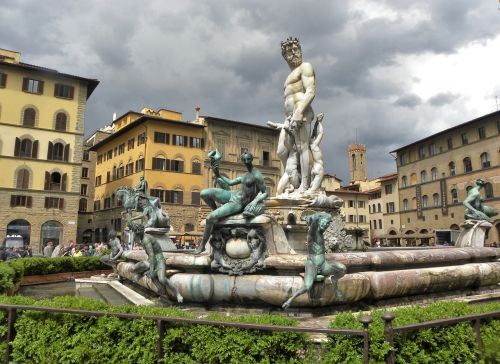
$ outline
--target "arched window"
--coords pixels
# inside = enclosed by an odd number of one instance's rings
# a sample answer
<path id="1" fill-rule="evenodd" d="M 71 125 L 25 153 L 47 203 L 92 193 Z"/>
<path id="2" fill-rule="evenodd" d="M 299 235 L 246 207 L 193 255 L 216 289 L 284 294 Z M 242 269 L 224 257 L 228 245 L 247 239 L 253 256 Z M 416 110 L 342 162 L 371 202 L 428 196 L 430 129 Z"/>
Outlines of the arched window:
<path id="1" fill-rule="evenodd" d="M 440 200 L 439 195 L 438 193 L 434 193 L 433 196 L 433 203 L 434 207 L 439 207 L 440 205 Z"/>
<path id="2" fill-rule="evenodd" d="M 35 125 L 36 116 L 36 112 L 35 109 L 30 107 L 25 109 L 23 115 L 23 126 L 34 127 Z"/>
<path id="3" fill-rule="evenodd" d="M 85 198 L 81 198 L 79 201 L 79 212 L 86 212 L 87 210 L 87 199 Z"/>
<path id="4" fill-rule="evenodd" d="M 456 203 L 460 202 L 458 200 L 458 194 L 456 189 L 452 189 L 451 192 L 452 203 Z"/>
<path id="5" fill-rule="evenodd" d="M 41 232 L 41 240 L 43 248 L 49 241 L 54 242 L 54 246 L 58 245 L 61 240 L 63 228 L 62 224 L 56 221 L 47 221 L 42 225 Z"/>
<path id="6" fill-rule="evenodd" d="M 493 188 L 492 184 L 488 182 L 489 183 L 486 183 L 484 187 L 485 191 L 485 197 L 488 198 L 492 198 L 494 197 Z"/>
<path id="7" fill-rule="evenodd" d="M 26 138 L 27 139 L 22 139 L 20 144 L 19 155 L 21 157 L 31 157 L 32 153 L 32 144 L 33 144 L 31 140 Z"/>
<path id="8" fill-rule="evenodd" d="M 463 163 L 464 173 L 471 172 L 472 170 L 472 166 L 471 159 L 468 157 L 467 157 L 463 159 Z"/>
<path id="9" fill-rule="evenodd" d="M 195 161 L 192 161 L 191 173 L 199 175 L 202 173 L 201 164 L 202 163 L 198 160 L 193 160 Z"/>
<path id="10" fill-rule="evenodd" d="M 421 183 L 423 183 L 427 181 L 426 171 L 424 170 L 420 172 Z"/>
<path id="11" fill-rule="evenodd" d="M 30 174 L 29 170 L 23 168 L 19 170 L 18 171 L 16 177 L 16 188 L 21 189 L 27 189 L 29 188 L 29 184 Z"/>
<path id="12" fill-rule="evenodd" d="M 55 130 L 62 131 L 66 131 L 67 125 L 67 116 L 65 113 L 61 112 L 59 112 L 58 114 L 57 112 L 55 123 Z"/>
<path id="13" fill-rule="evenodd" d="M 355 154 L 352 154 L 352 160 L 353 170 L 356 170 L 357 169 L 356 160 Z"/>
<path id="14" fill-rule="evenodd" d="M 401 180 L 402 186 L 403 187 L 407 187 L 408 185 L 407 177 L 405 176 L 403 176 Z"/>
<path id="15" fill-rule="evenodd" d="M 433 181 L 437 180 L 437 167 L 436 169 L 435 167 L 431 169 L 431 177 L 432 181 Z"/>
<path id="16" fill-rule="evenodd" d="M 31 226 L 29 222 L 25 220 L 19 219 L 18 220 L 14 220 L 10 222 L 7 226 L 7 235 L 21 235 L 23 239 L 24 245 L 25 245 L 29 244 L 30 240 Z"/>
<path id="17" fill-rule="evenodd" d="M 428 206 L 428 197 L 427 195 L 423 195 L 422 198 L 422 206 L 423 208 L 427 208 Z"/>
<path id="18" fill-rule="evenodd" d="M 489 168 L 490 166 L 490 162 L 488 153 L 485 152 L 481 154 L 480 157 L 482 168 Z"/>
<path id="19" fill-rule="evenodd" d="M 50 142 L 49 143 L 47 157 L 48 160 L 64 161 L 68 161 L 69 157 L 69 144 L 64 145 L 63 143 L 59 142 L 54 143 Z"/>
<path id="20" fill-rule="evenodd" d="M 409 209 L 409 203 L 407 199 L 404 199 L 403 202 L 403 211 L 408 211 Z"/>
<path id="21" fill-rule="evenodd" d="M 59 172 L 55 172 L 49 173 L 50 172 L 45 172 L 45 185 L 44 189 L 46 190 L 57 191 L 66 191 L 66 186 L 67 174 L 65 173 L 61 175 Z"/>
<path id="22" fill-rule="evenodd" d="M 378 209 L 377 210 L 379 213 L 383 211 L 381 209 L 381 205 L 379 202 L 377 206 Z"/>
<path id="23" fill-rule="evenodd" d="M 449 166 L 449 170 L 450 176 L 454 176 L 456 173 L 456 169 L 455 162 L 451 161 L 448 165 Z"/>

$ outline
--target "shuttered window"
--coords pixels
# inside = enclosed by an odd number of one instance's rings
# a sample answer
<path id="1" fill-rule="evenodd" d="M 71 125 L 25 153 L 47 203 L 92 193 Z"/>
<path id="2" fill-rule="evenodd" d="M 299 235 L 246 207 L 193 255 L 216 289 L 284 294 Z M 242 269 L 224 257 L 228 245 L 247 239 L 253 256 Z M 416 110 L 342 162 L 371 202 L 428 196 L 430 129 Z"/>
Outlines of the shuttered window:
<path id="1" fill-rule="evenodd" d="M 33 79 L 27 78 L 23 78 L 23 86 L 22 90 L 25 92 L 36 94 L 43 94 L 44 84 L 44 82 L 40 80 Z"/>
<path id="2" fill-rule="evenodd" d="M 68 99 L 73 99 L 74 97 L 74 87 L 72 86 L 61 84 L 55 84 L 54 95 L 56 97 Z"/>

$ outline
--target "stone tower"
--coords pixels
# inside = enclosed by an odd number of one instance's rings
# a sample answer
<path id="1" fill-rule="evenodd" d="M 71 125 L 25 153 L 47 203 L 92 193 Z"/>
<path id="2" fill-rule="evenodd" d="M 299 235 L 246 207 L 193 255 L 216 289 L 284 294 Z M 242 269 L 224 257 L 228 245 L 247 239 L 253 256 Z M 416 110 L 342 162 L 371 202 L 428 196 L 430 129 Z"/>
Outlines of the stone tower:
<path id="1" fill-rule="evenodd" d="M 350 173 L 350 178 L 351 182 L 356 181 L 367 181 L 366 158 L 366 146 L 363 144 L 349 144 L 348 147 L 349 169 Z"/>

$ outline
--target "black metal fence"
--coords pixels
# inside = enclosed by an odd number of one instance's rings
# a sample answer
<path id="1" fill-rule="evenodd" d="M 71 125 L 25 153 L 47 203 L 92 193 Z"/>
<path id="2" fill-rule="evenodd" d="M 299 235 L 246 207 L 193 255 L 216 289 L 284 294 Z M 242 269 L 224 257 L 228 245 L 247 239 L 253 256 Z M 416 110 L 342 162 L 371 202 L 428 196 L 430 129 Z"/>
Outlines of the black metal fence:
<path id="1" fill-rule="evenodd" d="M 230 327 L 245 330 L 276 331 L 308 333 L 315 334 L 359 336 L 363 338 L 363 363 L 367 364 L 369 360 L 369 347 L 370 341 L 369 326 L 372 321 L 371 317 L 365 316 L 360 319 L 364 329 L 359 330 L 337 329 L 326 329 L 310 327 L 281 326 L 252 324 L 173 317 L 94 311 L 86 310 L 38 307 L 26 305 L 0 304 L 0 309 L 7 312 L 7 335 L 6 340 L 8 344 L 3 363 L 9 363 L 11 359 L 11 344 L 15 336 L 15 323 L 18 311 L 31 311 L 99 317 L 105 316 L 126 319 L 137 319 L 150 320 L 156 322 L 158 331 L 157 356 L 158 360 L 163 357 L 163 341 L 167 323 L 202 325 L 210 325 L 224 327 Z M 475 337 L 479 350 L 480 357 L 482 358 L 482 344 L 480 334 L 481 320 L 488 319 L 500 319 L 500 311 L 465 316 L 449 319 L 437 320 L 397 327 L 393 327 L 392 322 L 395 317 L 390 311 L 382 316 L 385 323 L 384 331 L 385 339 L 390 345 L 391 349 L 386 358 L 386 362 L 390 364 L 395 363 L 394 335 L 428 328 L 452 325 L 464 322 L 471 322 L 475 333 Z"/>

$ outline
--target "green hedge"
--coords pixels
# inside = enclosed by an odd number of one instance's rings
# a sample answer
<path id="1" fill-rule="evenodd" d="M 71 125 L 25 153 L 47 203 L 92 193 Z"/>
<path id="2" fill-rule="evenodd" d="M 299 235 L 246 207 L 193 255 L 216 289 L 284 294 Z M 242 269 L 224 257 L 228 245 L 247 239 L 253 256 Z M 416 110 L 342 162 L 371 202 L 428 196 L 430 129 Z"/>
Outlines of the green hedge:
<path id="1" fill-rule="evenodd" d="M 16 331 L 12 354 L 14 362 L 26 363 L 153 363 L 156 359 L 157 331 L 156 322 L 145 320 L 127 320 L 110 317 L 89 317 L 65 314 L 42 313 L 30 311 L 21 311 L 18 316 L 15 327 Z M 300 363 L 309 343 L 308 337 L 303 333 L 280 332 L 269 332 L 200 325 L 167 324 L 163 345 L 165 354 L 162 363 Z M 1 296 L 0 302 L 32 305 L 48 307 L 87 309 L 110 312 L 123 312 L 141 314 L 195 318 L 194 313 L 187 313 L 175 308 L 164 308 L 129 306 L 114 307 L 103 303 L 80 297 L 60 297 L 50 300 L 36 301 L 30 298 L 17 296 L 13 297 Z M 206 319 L 211 320 L 293 326 L 298 323 L 293 319 L 271 315 L 228 317 L 218 314 L 209 314 Z M 6 329 L 5 315 L 0 311 L 0 334 L 5 335 Z M 0 349 L 0 355 L 4 354 L 5 344 Z"/>
<path id="2" fill-rule="evenodd" d="M 51 274 L 65 272 L 71 272 L 90 271 L 102 269 L 110 269 L 101 262 L 99 257 L 68 257 L 46 258 L 34 258 L 25 258 L 5 261 L 0 263 L 0 294 L 8 290 L 13 288 L 17 283 L 21 281 L 24 275 L 25 276 Z"/>
<path id="3" fill-rule="evenodd" d="M 475 340 L 475 334 L 469 321 L 454 325 L 420 330 L 408 333 L 395 335 L 396 363 L 479 363 L 479 353 Z M 477 305 L 472 305 L 461 302 L 449 302 L 443 301 L 425 307 L 417 306 L 394 309 L 395 319 L 392 326 L 400 326 L 428 321 L 488 312 L 500 310 L 500 302 Z M 321 363 L 362 363 L 362 338 L 339 335 L 332 335 L 322 349 Z M 384 341 L 384 322 L 382 318 L 385 310 L 377 310 L 370 313 L 374 321 L 370 325 L 370 363 L 383 363 L 385 355 L 390 351 L 390 345 Z M 500 331 L 500 320 L 481 320 L 481 337 L 483 341 L 485 357 L 496 357 L 500 361 L 500 341 L 498 335 Z M 331 324 L 330 328 L 338 328 L 361 329 L 363 325 L 359 324 L 359 315 L 351 313 L 340 313 Z"/>

